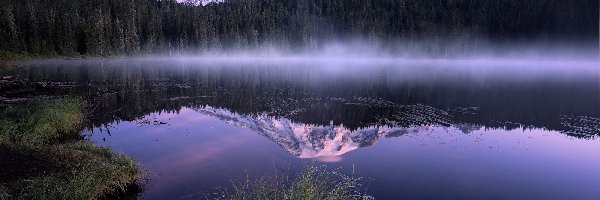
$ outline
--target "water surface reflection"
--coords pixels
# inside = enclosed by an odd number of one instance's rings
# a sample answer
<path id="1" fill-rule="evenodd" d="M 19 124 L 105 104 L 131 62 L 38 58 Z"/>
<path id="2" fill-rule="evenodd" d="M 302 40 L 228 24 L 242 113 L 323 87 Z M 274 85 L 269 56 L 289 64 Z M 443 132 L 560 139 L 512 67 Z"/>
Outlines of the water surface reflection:
<path id="1" fill-rule="evenodd" d="M 509 198 L 542 199 L 592 199 L 597 196 L 600 177 L 600 139 L 578 139 L 559 132 L 535 128 L 529 129 L 525 128 L 508 130 L 475 125 L 392 127 L 369 127 L 352 131 L 342 126 L 318 126 L 306 124 L 292 123 L 288 120 L 261 116 L 250 117 L 237 115 L 228 110 L 206 107 L 202 108 L 184 108 L 176 113 L 153 113 L 145 117 L 165 123 L 160 125 L 132 121 L 109 125 L 111 134 L 105 130 L 95 129 L 87 132 L 96 143 L 125 151 L 134 156 L 148 169 L 152 179 L 143 197 L 149 199 L 156 199 L 177 197 L 186 198 L 200 198 L 218 187 L 229 184 L 230 180 L 241 177 L 246 173 L 257 175 L 275 171 L 292 172 L 304 163 L 314 160 L 341 167 L 348 174 L 354 169 L 357 176 L 371 177 L 369 191 L 378 197 L 385 199 L 407 198 L 412 199 L 469 198 L 504 199 Z"/>
<path id="2" fill-rule="evenodd" d="M 191 62 L 167 60 L 111 60 L 107 61 L 87 61 L 28 63 L 23 66 L 0 68 L 0 77 L 5 77 L 0 87 L 2 104 L 9 104 L 15 99 L 26 98 L 32 89 L 45 96 L 69 94 L 80 96 L 91 102 L 91 117 L 84 135 L 100 145 L 108 146 L 133 156 L 147 168 L 151 179 L 142 197 L 148 199 L 182 198 L 197 199 L 219 187 L 229 185 L 229 181 L 245 174 L 259 175 L 274 171 L 292 172 L 305 162 L 318 161 L 340 167 L 347 172 L 372 178 L 369 189 L 375 197 L 386 199 L 597 199 L 600 185 L 600 100 L 597 68 L 588 66 L 542 65 L 536 66 L 487 64 L 483 65 L 459 64 L 377 65 L 369 66 L 338 63 L 330 66 L 282 64 L 200 64 Z"/>

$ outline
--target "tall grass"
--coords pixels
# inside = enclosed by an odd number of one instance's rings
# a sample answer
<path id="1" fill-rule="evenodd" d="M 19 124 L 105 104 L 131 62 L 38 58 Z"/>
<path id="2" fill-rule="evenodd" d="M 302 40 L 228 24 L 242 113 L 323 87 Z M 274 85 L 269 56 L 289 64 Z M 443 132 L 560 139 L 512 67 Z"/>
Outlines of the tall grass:
<path id="1" fill-rule="evenodd" d="M 353 176 L 347 176 L 335 170 L 331 170 L 324 166 L 309 165 L 298 174 L 292 177 L 278 174 L 270 176 L 264 176 L 254 180 L 247 175 L 244 180 L 233 182 L 231 189 L 226 189 L 218 199 L 255 200 L 279 199 L 286 200 L 361 200 L 374 199 L 373 197 L 364 193 L 364 189 L 361 183 L 362 178 L 357 178 Z"/>
<path id="2" fill-rule="evenodd" d="M 139 178 L 140 172 L 135 162 L 128 158 L 122 155 L 114 153 L 108 149 L 97 147 L 87 142 L 77 142 L 57 146 L 52 148 L 42 148 L 47 156 L 55 163 L 55 167 L 60 169 L 55 172 L 42 176 L 25 179 L 8 184 L 11 188 L 11 193 L 16 194 L 13 199 L 100 199 L 107 195 L 124 192 Z"/>
<path id="3" fill-rule="evenodd" d="M 0 143 L 13 143 L 21 145 L 38 145 L 51 144 L 78 137 L 84 117 L 83 112 L 83 102 L 75 98 L 63 98 L 65 99 L 47 100 L 35 100 L 19 105 L 10 107 L 0 111 Z"/>
<path id="4" fill-rule="evenodd" d="M 6 160 L 17 166 L 0 165 L 6 167 L 16 167 L 27 168 L 27 172 L 35 172 L 33 176 L 22 174 L 14 175 L 24 177 L 12 177 L 10 181 L 0 180 L 0 199 L 98 199 L 124 192 L 129 187 L 135 184 L 142 174 L 141 170 L 133 160 L 123 155 L 114 152 L 109 149 L 96 146 L 80 137 L 79 133 L 82 127 L 84 103 L 76 97 L 50 100 L 35 100 L 0 111 L 0 147 L 0 151 L 8 149 L 12 152 L 18 152 L 27 159 Z M 37 164 L 26 164 L 32 160 L 38 160 L 46 166 L 34 166 Z"/>

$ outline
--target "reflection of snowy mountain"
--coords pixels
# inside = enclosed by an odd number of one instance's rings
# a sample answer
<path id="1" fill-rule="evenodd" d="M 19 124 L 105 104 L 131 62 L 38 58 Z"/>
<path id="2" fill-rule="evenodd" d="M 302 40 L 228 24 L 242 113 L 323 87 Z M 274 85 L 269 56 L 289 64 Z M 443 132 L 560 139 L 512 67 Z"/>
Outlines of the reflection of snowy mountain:
<path id="1" fill-rule="evenodd" d="M 216 117 L 232 125 L 249 128 L 277 143 L 284 148 L 290 153 L 301 158 L 332 157 L 339 156 L 358 148 L 373 145 L 379 138 L 400 136 L 412 132 L 420 132 L 428 129 L 428 126 L 395 127 L 381 126 L 372 126 L 352 131 L 342 125 L 316 125 L 297 123 L 285 118 L 274 117 L 263 114 L 253 115 L 253 116 L 237 114 L 225 109 L 212 108 L 207 106 L 196 111 L 208 115 Z"/>
<path id="2" fill-rule="evenodd" d="M 482 125 L 473 124 L 467 123 L 461 123 L 459 124 L 454 124 L 453 126 L 460 130 L 462 132 L 466 134 L 468 134 L 474 131 L 478 130 L 482 128 Z"/>

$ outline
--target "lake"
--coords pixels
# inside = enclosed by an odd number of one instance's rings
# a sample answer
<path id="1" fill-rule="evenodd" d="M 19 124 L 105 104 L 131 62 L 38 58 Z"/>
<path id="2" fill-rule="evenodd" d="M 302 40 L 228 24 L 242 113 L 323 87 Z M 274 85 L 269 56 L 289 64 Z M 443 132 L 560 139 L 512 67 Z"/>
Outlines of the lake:
<path id="1" fill-rule="evenodd" d="M 138 198 L 145 199 L 198 199 L 230 185 L 231 181 L 246 176 L 261 176 L 272 172 L 294 173 L 305 165 L 316 164 L 364 178 L 366 191 L 378 199 L 600 199 L 600 84 L 598 62 L 525 62 L 422 60 L 382 62 L 296 62 L 292 60 L 279 60 L 275 62 L 222 62 L 215 60 L 174 59 L 122 59 L 118 60 L 60 60 L 21 62 L 0 67 L 0 104 L 4 106 L 28 99 L 68 95 L 82 98 L 89 103 L 89 118 L 81 135 L 98 145 L 105 146 L 133 157 L 146 171 L 148 181 Z"/>

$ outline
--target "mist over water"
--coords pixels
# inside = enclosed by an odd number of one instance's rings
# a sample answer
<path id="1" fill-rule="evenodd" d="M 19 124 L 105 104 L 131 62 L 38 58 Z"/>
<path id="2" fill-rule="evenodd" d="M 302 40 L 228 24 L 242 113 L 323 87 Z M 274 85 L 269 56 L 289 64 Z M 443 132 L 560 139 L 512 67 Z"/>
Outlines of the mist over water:
<path id="1" fill-rule="evenodd" d="M 366 42 L 358 42 L 332 42 L 317 49 L 306 51 L 292 51 L 282 48 L 274 48 L 250 50 L 224 50 L 206 51 L 201 53 L 185 52 L 170 52 L 169 55 L 139 56 L 138 59 L 161 60 L 176 60 L 203 63 L 273 63 L 290 65 L 295 64 L 317 64 L 330 65 L 325 67 L 330 67 L 337 64 L 356 65 L 379 65 L 383 64 L 390 65 L 409 65 L 430 64 L 456 66 L 477 65 L 481 66 L 496 65 L 504 65 L 508 67 L 520 66 L 539 67 L 591 67 L 599 65 L 600 54 L 597 46 L 569 46 L 559 47 L 555 46 L 544 48 L 533 45 L 529 47 L 522 47 L 525 45 L 517 45 L 506 47 L 500 47 L 499 45 L 482 48 L 472 49 L 465 48 L 459 53 L 452 53 L 437 55 L 418 48 L 411 49 L 400 46 L 392 50 L 388 49 L 381 49 Z"/>

